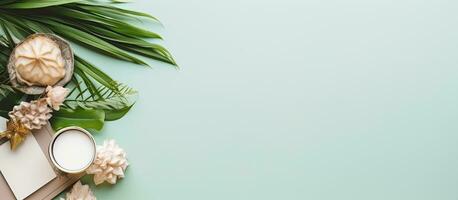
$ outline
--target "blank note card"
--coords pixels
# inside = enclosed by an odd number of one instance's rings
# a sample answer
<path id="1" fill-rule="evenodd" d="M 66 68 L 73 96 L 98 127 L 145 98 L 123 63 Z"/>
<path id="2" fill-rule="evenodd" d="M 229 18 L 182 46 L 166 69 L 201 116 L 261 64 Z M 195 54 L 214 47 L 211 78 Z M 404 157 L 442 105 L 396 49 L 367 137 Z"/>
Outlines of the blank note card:
<path id="1" fill-rule="evenodd" d="M 15 151 L 11 151 L 9 142 L 0 145 L 0 171 L 18 200 L 24 199 L 56 177 L 56 175 L 42 150 L 34 137 L 30 134 L 25 140 Z M 0 119 L 0 123 L 4 123 L 4 119 Z"/>

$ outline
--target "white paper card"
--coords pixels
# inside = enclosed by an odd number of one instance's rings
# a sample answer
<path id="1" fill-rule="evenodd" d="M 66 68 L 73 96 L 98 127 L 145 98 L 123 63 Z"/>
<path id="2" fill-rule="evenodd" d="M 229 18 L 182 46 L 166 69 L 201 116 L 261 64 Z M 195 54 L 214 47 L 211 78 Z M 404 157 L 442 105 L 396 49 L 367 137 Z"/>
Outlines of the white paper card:
<path id="1" fill-rule="evenodd" d="M 25 140 L 15 151 L 11 151 L 9 142 L 0 145 L 0 171 L 18 200 L 22 200 L 37 190 L 56 177 L 56 175 L 39 145 L 34 136 L 28 136 Z M 0 124 L 4 123 L 4 119 L 0 119 Z M 0 127 L 3 131 L 5 127 Z"/>

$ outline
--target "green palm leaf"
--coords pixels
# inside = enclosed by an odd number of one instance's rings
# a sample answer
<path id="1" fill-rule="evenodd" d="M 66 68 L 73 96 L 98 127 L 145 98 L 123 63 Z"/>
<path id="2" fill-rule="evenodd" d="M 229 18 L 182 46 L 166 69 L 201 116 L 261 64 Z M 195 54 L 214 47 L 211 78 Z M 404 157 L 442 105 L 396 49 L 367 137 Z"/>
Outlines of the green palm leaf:
<path id="1" fill-rule="evenodd" d="M 42 8 L 45 7 L 61 5 L 71 3 L 77 2 L 83 0 L 19 0 L 15 1 L 8 1 L 11 3 L 7 3 L 1 6 L 4 8 L 8 8 L 23 9 Z"/>
<path id="2" fill-rule="evenodd" d="M 0 19 L 8 29 L 16 38 L 21 39 L 30 34 L 37 32 L 53 32 L 67 39 L 81 44 L 99 52 L 115 58 L 142 65 L 147 65 L 144 61 L 135 56 L 130 54 L 131 53 L 142 55 L 156 60 L 176 65 L 176 63 L 169 52 L 164 48 L 158 45 L 142 39 L 143 38 L 150 38 L 161 39 L 161 35 L 137 26 L 133 25 L 130 20 L 140 17 L 151 19 L 157 21 L 157 19 L 150 15 L 145 13 L 123 9 L 107 4 L 102 1 L 78 0 L 80 1 L 64 0 L 42 0 L 38 1 L 34 0 L 19 0 L 4 4 L 0 4 Z M 99 32 L 92 28 L 94 27 L 104 30 Z"/>
<path id="3" fill-rule="evenodd" d="M 58 112 L 53 114 L 53 118 L 51 120 L 51 124 L 55 130 L 58 130 L 70 126 L 77 126 L 89 129 L 101 130 L 104 124 L 105 114 L 102 110 L 93 110 L 81 109 L 81 108 L 73 110 L 63 108 Z"/>
<path id="4" fill-rule="evenodd" d="M 111 121 L 116 120 L 124 116 L 130 109 L 133 105 L 135 101 L 137 93 L 136 91 L 124 85 L 118 85 L 116 90 L 112 90 L 104 86 L 99 86 L 96 90 L 97 95 L 93 95 L 89 90 L 79 90 L 78 86 L 74 86 L 71 93 L 69 98 L 64 102 L 64 108 L 68 110 L 76 110 L 80 109 L 91 110 L 101 110 L 105 112 L 105 121 Z"/>

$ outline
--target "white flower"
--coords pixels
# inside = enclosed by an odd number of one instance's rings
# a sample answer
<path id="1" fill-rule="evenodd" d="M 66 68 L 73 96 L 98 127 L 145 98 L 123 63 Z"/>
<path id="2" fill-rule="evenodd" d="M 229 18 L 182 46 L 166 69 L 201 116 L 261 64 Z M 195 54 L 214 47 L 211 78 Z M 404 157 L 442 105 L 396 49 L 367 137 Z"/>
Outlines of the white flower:
<path id="1" fill-rule="evenodd" d="M 117 179 L 124 178 L 124 172 L 127 168 L 128 164 L 125 151 L 118 146 L 114 140 L 105 140 L 103 146 L 97 146 L 97 154 L 93 164 L 85 171 L 89 174 L 94 174 L 94 181 L 97 186 L 105 181 L 111 184 L 116 184 Z"/>
<path id="2" fill-rule="evenodd" d="M 75 183 L 71 191 L 66 194 L 66 199 L 62 198 L 59 200 L 96 200 L 96 198 L 90 189 L 88 185 L 81 185 L 83 184 L 79 181 L 76 183 Z"/>
<path id="3" fill-rule="evenodd" d="M 46 98 L 48 105 L 54 109 L 55 110 L 59 110 L 60 108 L 60 107 L 69 93 L 68 89 L 65 88 L 61 86 L 57 86 L 53 87 L 49 86 L 46 89 L 47 94 L 47 98 Z"/>

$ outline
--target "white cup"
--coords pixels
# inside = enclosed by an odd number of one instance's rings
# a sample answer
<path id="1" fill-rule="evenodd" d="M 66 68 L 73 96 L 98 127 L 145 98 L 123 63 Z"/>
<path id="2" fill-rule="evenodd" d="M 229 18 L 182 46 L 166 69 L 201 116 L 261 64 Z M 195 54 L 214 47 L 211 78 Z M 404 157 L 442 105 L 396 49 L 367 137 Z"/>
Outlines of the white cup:
<path id="1" fill-rule="evenodd" d="M 91 165 L 95 158 L 96 154 L 96 143 L 93 137 L 89 132 L 82 128 L 74 126 L 59 130 L 54 136 L 49 146 L 49 154 L 52 162 L 56 168 L 63 172 L 71 174 L 75 174 L 83 172 Z"/>

